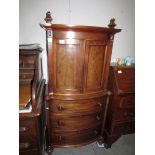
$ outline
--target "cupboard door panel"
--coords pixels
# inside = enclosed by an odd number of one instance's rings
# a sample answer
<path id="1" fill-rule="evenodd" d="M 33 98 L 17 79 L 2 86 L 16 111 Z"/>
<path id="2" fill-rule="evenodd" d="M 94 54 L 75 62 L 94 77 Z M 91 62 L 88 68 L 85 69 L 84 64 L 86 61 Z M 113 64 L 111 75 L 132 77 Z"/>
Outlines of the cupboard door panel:
<path id="1" fill-rule="evenodd" d="M 103 76 L 104 62 L 105 62 L 104 60 L 105 56 L 106 46 L 105 42 L 97 40 L 98 41 L 93 41 L 93 40 L 91 41 L 87 41 L 86 46 L 86 60 L 85 58 L 86 63 L 84 63 L 88 65 L 86 67 L 85 84 L 85 89 L 88 91 L 94 91 L 102 88 L 102 80 Z"/>
<path id="2" fill-rule="evenodd" d="M 80 92 L 82 88 L 81 89 L 82 83 L 82 71 L 81 73 L 83 65 L 82 64 L 82 55 L 81 44 L 80 40 L 72 39 L 64 39 L 62 40 L 57 40 L 55 47 L 56 48 L 55 53 L 56 60 L 55 69 L 54 74 L 55 72 L 55 79 L 54 77 L 55 83 L 54 81 L 55 87 L 55 91 L 58 92 L 64 93 L 73 92 Z"/>

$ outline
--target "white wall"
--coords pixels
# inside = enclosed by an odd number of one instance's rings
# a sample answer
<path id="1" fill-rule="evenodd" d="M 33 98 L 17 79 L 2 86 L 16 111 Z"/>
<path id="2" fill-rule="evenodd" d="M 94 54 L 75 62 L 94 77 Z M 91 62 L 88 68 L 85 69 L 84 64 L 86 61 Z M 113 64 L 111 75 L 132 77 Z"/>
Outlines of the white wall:
<path id="1" fill-rule="evenodd" d="M 132 56 L 134 59 L 135 47 L 135 31 L 134 27 L 135 23 L 134 13 L 135 15 L 134 0 L 70 0 L 70 4 L 68 0 L 19 0 L 19 44 L 32 43 L 40 43 L 42 47 L 46 50 L 45 45 L 45 31 L 39 27 L 39 23 L 44 22 L 44 18 L 47 11 L 51 11 L 53 19 L 53 23 L 62 24 L 88 25 L 97 26 L 107 26 L 111 18 L 115 18 L 116 20 L 117 28 L 121 28 L 123 32 L 116 34 L 113 48 L 112 61 L 116 58 L 121 57 Z M 46 66 L 46 56 L 44 50 L 43 54 L 44 76 L 46 78 L 47 67 Z"/>

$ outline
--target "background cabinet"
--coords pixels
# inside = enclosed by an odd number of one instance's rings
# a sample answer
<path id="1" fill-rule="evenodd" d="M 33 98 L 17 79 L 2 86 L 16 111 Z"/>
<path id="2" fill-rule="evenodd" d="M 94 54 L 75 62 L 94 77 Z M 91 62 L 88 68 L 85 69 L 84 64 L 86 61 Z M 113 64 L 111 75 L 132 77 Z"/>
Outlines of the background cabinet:
<path id="1" fill-rule="evenodd" d="M 19 106 L 20 110 L 19 117 L 19 154 L 22 155 L 44 155 L 45 135 L 46 124 L 45 119 L 45 104 L 44 99 L 45 81 L 42 77 L 41 53 L 42 49 L 39 47 L 32 48 L 32 45 L 28 46 L 24 46 L 20 47 L 19 54 Z M 30 111 L 25 111 L 25 106 L 30 103 L 29 107 Z M 30 49 L 31 46 L 32 49 Z"/>
<path id="2" fill-rule="evenodd" d="M 134 133 L 135 125 L 135 70 L 134 66 L 127 67 L 121 66 L 111 66 L 110 69 L 108 88 L 112 93 L 110 97 L 108 108 L 104 134 L 106 146 L 111 148 L 112 143 L 118 139 L 122 134 Z"/>

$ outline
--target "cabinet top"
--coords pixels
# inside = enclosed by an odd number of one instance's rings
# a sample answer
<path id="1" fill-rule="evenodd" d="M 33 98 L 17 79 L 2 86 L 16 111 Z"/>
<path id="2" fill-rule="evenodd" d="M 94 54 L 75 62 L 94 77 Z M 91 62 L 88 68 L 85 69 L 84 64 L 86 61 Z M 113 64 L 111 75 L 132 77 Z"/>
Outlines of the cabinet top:
<path id="1" fill-rule="evenodd" d="M 23 44 L 19 45 L 19 54 L 22 55 L 34 55 L 39 53 L 43 51 L 43 49 L 38 45 L 40 44 Z"/>
<path id="2" fill-rule="evenodd" d="M 73 31 L 87 31 L 102 32 L 108 32 L 117 33 L 121 31 L 121 29 L 117 29 L 109 27 L 108 29 L 108 27 L 104 27 L 90 26 L 74 25 L 70 25 L 56 24 L 46 23 L 44 24 L 40 24 L 41 27 L 47 30 L 58 30 Z"/>

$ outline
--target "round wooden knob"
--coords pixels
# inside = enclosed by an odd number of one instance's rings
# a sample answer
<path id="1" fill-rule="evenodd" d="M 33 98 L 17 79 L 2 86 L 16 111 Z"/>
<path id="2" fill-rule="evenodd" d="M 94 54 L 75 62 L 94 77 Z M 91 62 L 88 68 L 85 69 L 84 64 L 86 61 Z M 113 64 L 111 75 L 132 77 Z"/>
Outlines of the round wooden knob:
<path id="1" fill-rule="evenodd" d="M 19 127 L 19 132 L 24 132 L 28 130 L 28 128 L 26 127 Z"/>

